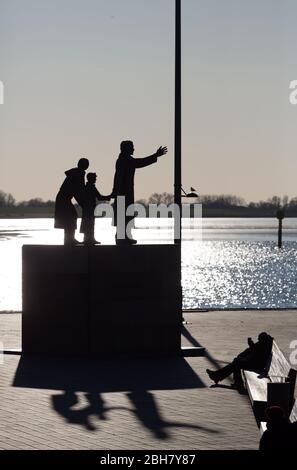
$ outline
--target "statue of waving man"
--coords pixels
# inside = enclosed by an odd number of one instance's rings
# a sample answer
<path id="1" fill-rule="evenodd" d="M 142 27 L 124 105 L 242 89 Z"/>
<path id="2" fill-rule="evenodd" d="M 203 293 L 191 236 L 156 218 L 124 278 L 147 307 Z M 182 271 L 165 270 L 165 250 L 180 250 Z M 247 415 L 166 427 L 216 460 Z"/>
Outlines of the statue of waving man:
<path id="1" fill-rule="evenodd" d="M 117 227 L 116 238 L 116 244 L 135 244 L 138 242 L 132 238 L 131 229 L 127 227 L 130 221 L 133 220 L 134 216 L 127 216 L 127 208 L 132 204 L 134 204 L 134 178 L 136 169 L 145 167 L 157 162 L 157 159 L 167 153 L 167 147 L 159 147 L 157 151 L 153 155 L 143 158 L 133 158 L 134 150 L 134 145 L 132 141 L 122 141 L 120 148 L 120 153 L 116 163 L 116 170 L 114 178 L 114 184 L 112 194 L 112 196 L 115 200 L 114 208 L 115 214 L 115 218 L 114 222 Z M 124 227 L 120 227 L 120 220 L 123 221 L 125 230 L 120 230 Z M 119 210 L 124 213 L 119 214 Z M 121 199 L 122 203 L 118 200 Z"/>

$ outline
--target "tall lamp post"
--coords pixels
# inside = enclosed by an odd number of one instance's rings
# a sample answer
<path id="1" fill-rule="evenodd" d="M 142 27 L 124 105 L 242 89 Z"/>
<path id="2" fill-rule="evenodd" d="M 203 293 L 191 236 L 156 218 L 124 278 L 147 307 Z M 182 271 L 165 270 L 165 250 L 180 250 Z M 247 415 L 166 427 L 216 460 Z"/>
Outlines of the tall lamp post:
<path id="1" fill-rule="evenodd" d="M 181 81 L 181 0 L 175 0 L 175 131 L 174 129 L 175 135 L 174 140 L 175 144 L 174 153 L 174 199 L 176 210 L 175 208 L 174 223 L 174 242 L 177 246 L 179 250 L 179 266 L 178 266 L 181 301 L 182 304 L 182 272 L 181 259 L 182 225 L 182 216 L 181 212 L 182 206 L 182 196 L 181 189 L 182 191 L 181 176 L 182 168 L 181 164 L 182 142 L 182 127 L 181 122 L 182 104 Z M 183 313 L 182 316 L 182 321 L 184 321 Z"/>
<path id="2" fill-rule="evenodd" d="M 174 142 L 175 140 L 174 159 L 175 160 L 174 167 L 174 201 L 179 210 L 175 212 L 174 227 L 174 242 L 181 247 L 181 210 L 182 206 L 181 201 L 181 173 L 182 169 L 181 164 L 182 142 L 181 110 L 181 35 L 181 0 L 175 0 L 175 135 Z"/>
<path id="3" fill-rule="evenodd" d="M 181 79 L 181 0 L 175 0 L 175 124 L 174 137 L 175 144 L 174 153 L 174 200 L 177 210 L 175 211 L 174 222 L 174 242 L 179 248 L 179 255 L 180 263 L 179 268 L 180 284 L 181 286 L 181 254 L 182 232 L 182 193 L 183 191 L 185 196 L 196 197 L 197 195 L 193 192 L 188 195 L 182 190 L 182 165 L 181 161 L 182 151 L 182 102 Z M 201 347 L 193 347 L 191 354 L 200 355 L 205 349 Z M 182 319 L 184 320 L 183 314 Z"/>

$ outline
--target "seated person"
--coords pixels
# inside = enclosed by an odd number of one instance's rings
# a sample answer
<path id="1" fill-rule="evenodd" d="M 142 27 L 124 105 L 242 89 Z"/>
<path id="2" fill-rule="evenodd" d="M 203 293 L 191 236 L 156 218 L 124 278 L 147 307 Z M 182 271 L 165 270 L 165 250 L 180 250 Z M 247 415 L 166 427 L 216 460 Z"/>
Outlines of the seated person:
<path id="1" fill-rule="evenodd" d="M 216 384 L 224 379 L 233 373 L 234 385 L 240 389 L 244 389 L 241 371 L 242 369 L 256 372 L 263 373 L 267 367 L 271 354 L 273 342 L 273 338 L 265 332 L 261 332 L 258 337 L 258 342 L 254 343 L 251 338 L 248 338 L 248 343 L 249 347 L 241 353 L 228 365 L 216 371 L 205 369 L 210 378 Z"/>
<path id="2" fill-rule="evenodd" d="M 95 216 L 94 212 L 98 201 L 109 201 L 111 196 L 104 196 L 100 194 L 95 185 L 97 177 L 96 173 L 87 173 L 87 180 L 83 199 L 82 212 L 82 220 L 80 229 L 80 233 L 84 233 L 84 244 L 100 244 L 100 242 L 97 242 L 94 236 L 95 222 Z"/>

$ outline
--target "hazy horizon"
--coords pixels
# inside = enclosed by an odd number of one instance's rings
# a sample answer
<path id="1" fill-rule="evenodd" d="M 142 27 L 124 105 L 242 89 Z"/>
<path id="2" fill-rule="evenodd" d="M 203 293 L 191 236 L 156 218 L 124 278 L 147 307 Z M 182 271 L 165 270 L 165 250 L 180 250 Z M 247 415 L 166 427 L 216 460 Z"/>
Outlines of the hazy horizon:
<path id="1" fill-rule="evenodd" d="M 217 198 L 223 197 L 228 198 L 229 196 L 238 198 L 238 200 L 242 200 L 243 204 L 246 205 L 253 203 L 267 202 L 275 197 L 281 198 L 281 204 L 284 198 L 286 200 L 286 196 L 281 195 L 273 194 L 264 199 L 252 200 L 247 200 L 239 195 L 228 193 L 224 194 L 198 194 L 198 198 L 202 199 L 206 197 L 219 197 Z M 15 204 L 17 205 L 28 201 L 32 199 L 40 199 L 45 203 L 50 201 L 54 203 L 55 197 L 49 199 L 43 198 L 38 195 L 33 195 L 29 199 L 25 199 L 19 200 L 15 199 Z M 146 197 L 138 197 L 135 202 L 144 200 L 147 202 L 150 197 L 155 195 L 169 194 L 174 198 L 174 192 L 162 192 L 164 193 L 153 192 Z M 14 195 L 9 191 L 4 191 L 0 187 L 0 192 L 4 192 L 6 195 L 10 195 L 14 197 Z M 291 198 L 289 198 L 288 202 L 292 199 L 297 199 L 297 191 L 296 195 Z M 111 204 L 113 201 L 111 199 Z M 283 203 L 286 205 L 288 203 Z M 204 204 L 204 202 L 201 203 Z M 184 202 L 186 201 L 181 201 Z"/>
<path id="2" fill-rule="evenodd" d="M 98 173 L 98 188 L 104 194 L 112 190 L 114 168 L 121 140 L 132 139 L 135 144 L 135 156 L 144 156 L 154 152 L 159 145 L 167 145 L 170 152 L 154 166 L 138 171 L 135 182 L 136 199 L 146 198 L 153 192 L 173 192 L 174 47 L 174 2 L 169 0 L 52 0 L 0 0 L 0 78 L 5 84 L 5 104 L 0 106 L 0 189 L 12 193 L 18 201 L 33 198 L 54 199 L 64 177 L 64 171 L 76 165 L 78 159 L 84 155 L 91 160 L 90 170 Z M 296 140 L 297 108 L 289 104 L 289 82 L 297 78 L 295 58 L 297 3 L 292 0 L 249 0 L 183 0 L 183 185 L 187 189 L 194 185 L 199 194 L 235 194 L 249 202 L 268 198 L 274 195 L 294 197 L 297 193 L 295 178 L 297 171 L 297 144 Z"/>

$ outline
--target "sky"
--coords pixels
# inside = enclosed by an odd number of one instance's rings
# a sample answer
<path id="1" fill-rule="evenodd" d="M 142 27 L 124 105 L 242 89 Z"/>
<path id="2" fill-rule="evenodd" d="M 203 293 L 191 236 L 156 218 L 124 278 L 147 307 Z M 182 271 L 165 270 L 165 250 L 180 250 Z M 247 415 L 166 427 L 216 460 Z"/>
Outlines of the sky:
<path id="1" fill-rule="evenodd" d="M 115 164 L 121 140 L 134 140 L 136 157 L 150 155 L 161 145 L 168 145 L 169 153 L 152 166 L 138 171 L 135 182 L 136 198 L 145 198 L 154 192 L 173 191 L 174 143 L 174 0 L 0 0 L 0 79 L 4 84 L 4 104 L 0 106 L 0 189 L 12 193 L 17 200 L 33 198 L 54 199 L 63 180 L 65 170 L 75 166 L 79 157 L 88 157 L 91 163 L 90 170 L 98 174 L 97 186 L 102 193 L 111 193 Z M 297 42 L 297 1 L 291 0 L 182 0 L 183 168 L 183 185 L 187 191 L 192 185 L 202 194 L 235 194 L 249 201 L 265 199 L 273 195 L 297 197 L 297 107 L 289 103 L 289 82 L 297 78 L 296 46 Z"/>

